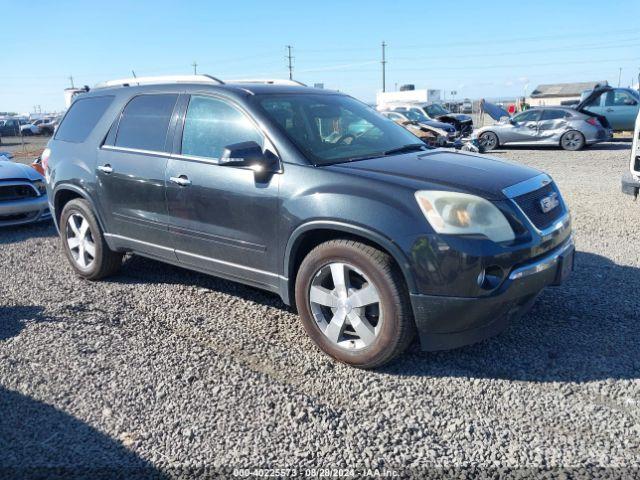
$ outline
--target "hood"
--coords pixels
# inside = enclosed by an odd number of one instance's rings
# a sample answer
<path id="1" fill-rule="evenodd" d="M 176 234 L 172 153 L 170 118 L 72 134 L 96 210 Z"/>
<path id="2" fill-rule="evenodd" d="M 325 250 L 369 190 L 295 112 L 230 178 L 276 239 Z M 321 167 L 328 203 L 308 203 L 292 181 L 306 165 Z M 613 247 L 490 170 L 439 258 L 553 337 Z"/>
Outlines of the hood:
<path id="1" fill-rule="evenodd" d="M 19 179 L 26 179 L 32 181 L 39 180 L 43 180 L 43 177 L 35 170 L 30 166 L 0 159 L 0 180 Z"/>
<path id="2" fill-rule="evenodd" d="M 539 175 L 540 171 L 487 156 L 483 156 L 466 153 L 459 153 L 436 149 L 430 152 L 419 152 L 337 164 L 327 168 L 373 176 L 380 179 L 404 184 L 411 188 L 441 188 L 445 190 L 457 190 L 478 195 L 488 199 L 498 200 L 506 198 L 501 191 L 505 188 Z"/>
<path id="3" fill-rule="evenodd" d="M 449 113 L 450 114 L 441 115 L 435 118 L 438 120 L 444 120 L 448 119 L 455 120 L 462 123 L 471 122 L 472 118 L 468 115 L 463 114 L 459 114 Z"/>
<path id="4" fill-rule="evenodd" d="M 498 121 L 504 117 L 510 117 L 510 114 L 503 108 L 499 106 L 489 102 L 483 101 L 482 104 L 482 110 L 487 114 L 494 120 Z"/>
<path id="5" fill-rule="evenodd" d="M 434 128 L 438 128 L 443 130 L 447 132 L 455 132 L 455 127 L 453 127 L 450 123 L 446 123 L 432 120 L 424 120 L 417 122 L 417 123 L 426 125 L 427 126 Z"/>

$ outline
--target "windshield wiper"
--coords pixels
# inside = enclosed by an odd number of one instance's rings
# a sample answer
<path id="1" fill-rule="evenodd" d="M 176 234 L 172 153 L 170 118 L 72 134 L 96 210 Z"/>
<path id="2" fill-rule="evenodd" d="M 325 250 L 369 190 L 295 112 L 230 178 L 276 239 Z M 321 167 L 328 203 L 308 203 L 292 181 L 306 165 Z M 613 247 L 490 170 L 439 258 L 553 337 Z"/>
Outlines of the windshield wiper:
<path id="1" fill-rule="evenodd" d="M 426 150 L 427 145 L 423 143 L 421 144 L 416 143 L 414 144 L 410 144 L 399 147 L 394 149 L 388 150 L 383 153 L 384 156 L 394 155 L 404 153 L 408 153 L 414 151 L 422 150 Z"/>

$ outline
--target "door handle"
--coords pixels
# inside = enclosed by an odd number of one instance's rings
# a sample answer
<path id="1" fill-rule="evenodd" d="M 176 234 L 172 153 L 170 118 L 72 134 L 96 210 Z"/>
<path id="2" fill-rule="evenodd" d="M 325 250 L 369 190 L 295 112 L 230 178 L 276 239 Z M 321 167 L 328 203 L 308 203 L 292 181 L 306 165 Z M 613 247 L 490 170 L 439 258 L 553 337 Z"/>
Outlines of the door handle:
<path id="1" fill-rule="evenodd" d="M 187 186 L 191 185 L 192 182 L 188 179 L 186 175 L 182 175 L 178 176 L 173 176 L 169 179 L 171 182 L 181 186 Z"/>
<path id="2" fill-rule="evenodd" d="M 113 170 L 110 164 L 106 164 L 97 167 L 99 171 L 108 174 L 112 173 Z"/>
<path id="3" fill-rule="evenodd" d="M 538 127 L 535 125 L 528 125 L 528 128 L 531 129 L 535 129 Z"/>
<path id="4" fill-rule="evenodd" d="M 606 112 L 613 112 L 614 110 L 613 108 L 610 108 L 606 109 Z"/>

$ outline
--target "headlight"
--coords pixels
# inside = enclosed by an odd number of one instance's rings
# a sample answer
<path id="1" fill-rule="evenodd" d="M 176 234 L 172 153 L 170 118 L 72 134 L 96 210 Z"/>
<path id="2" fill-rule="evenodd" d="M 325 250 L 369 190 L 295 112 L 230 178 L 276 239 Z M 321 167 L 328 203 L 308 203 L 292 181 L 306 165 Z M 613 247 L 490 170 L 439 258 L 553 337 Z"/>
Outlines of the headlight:
<path id="1" fill-rule="evenodd" d="M 47 194 L 46 193 L 46 183 L 41 180 L 37 180 L 33 182 L 33 184 L 41 195 Z"/>
<path id="2" fill-rule="evenodd" d="M 497 207 L 483 198 L 468 194 L 443 191 L 417 191 L 415 196 L 418 203 L 427 220 L 437 233 L 457 235 L 480 234 L 495 242 L 509 241 L 515 238 L 513 230 L 505 217 Z"/>

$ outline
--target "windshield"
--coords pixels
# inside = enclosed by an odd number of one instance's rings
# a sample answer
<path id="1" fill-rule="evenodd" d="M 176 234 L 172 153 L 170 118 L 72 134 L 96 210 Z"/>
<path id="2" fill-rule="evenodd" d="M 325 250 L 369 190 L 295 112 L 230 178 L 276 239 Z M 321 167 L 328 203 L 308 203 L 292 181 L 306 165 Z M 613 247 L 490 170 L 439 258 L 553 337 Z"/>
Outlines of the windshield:
<path id="1" fill-rule="evenodd" d="M 451 112 L 449 112 L 439 104 L 433 104 L 428 106 L 424 107 L 424 109 L 429 116 L 433 118 L 438 116 L 445 115 L 449 114 Z"/>
<path id="2" fill-rule="evenodd" d="M 426 147 L 418 138 L 391 120 L 382 116 L 366 105 L 350 97 L 343 95 L 292 94 L 288 95 L 271 95 L 257 96 L 259 104 L 267 114 L 284 132 L 293 143 L 316 165 L 325 165 L 357 160 L 402 152 L 403 147 L 420 145 Z"/>
<path id="3" fill-rule="evenodd" d="M 407 115 L 405 116 L 411 120 L 411 121 L 418 122 L 428 121 L 428 119 L 425 115 L 418 111 L 414 110 L 408 110 L 401 112 Z"/>

